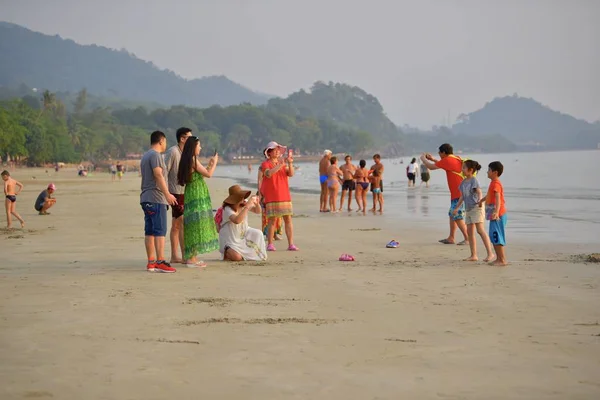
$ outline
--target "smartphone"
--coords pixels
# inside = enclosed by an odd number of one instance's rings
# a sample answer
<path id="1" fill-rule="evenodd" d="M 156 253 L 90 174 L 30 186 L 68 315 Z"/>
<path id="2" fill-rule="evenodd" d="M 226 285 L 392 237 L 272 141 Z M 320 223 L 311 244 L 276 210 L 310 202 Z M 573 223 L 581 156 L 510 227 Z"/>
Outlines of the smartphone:
<path id="1" fill-rule="evenodd" d="M 293 154 L 293 150 L 292 149 L 288 149 L 288 153 L 287 158 L 292 158 Z"/>

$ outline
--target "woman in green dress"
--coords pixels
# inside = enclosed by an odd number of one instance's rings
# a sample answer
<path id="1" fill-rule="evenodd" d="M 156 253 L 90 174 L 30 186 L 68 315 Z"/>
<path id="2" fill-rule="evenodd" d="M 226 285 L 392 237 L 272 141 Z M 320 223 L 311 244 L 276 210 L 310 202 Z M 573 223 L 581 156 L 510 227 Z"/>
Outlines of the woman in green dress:
<path id="1" fill-rule="evenodd" d="M 204 178 L 210 178 L 215 170 L 218 160 L 218 153 L 211 159 L 207 169 L 199 162 L 198 157 L 202 147 L 199 139 L 192 135 L 186 142 L 182 153 L 178 171 L 178 183 L 185 186 L 184 201 L 184 263 L 189 267 L 205 267 L 206 263 L 197 260 L 196 256 L 214 251 L 219 249 L 218 235 L 213 215 L 210 195 Z"/>

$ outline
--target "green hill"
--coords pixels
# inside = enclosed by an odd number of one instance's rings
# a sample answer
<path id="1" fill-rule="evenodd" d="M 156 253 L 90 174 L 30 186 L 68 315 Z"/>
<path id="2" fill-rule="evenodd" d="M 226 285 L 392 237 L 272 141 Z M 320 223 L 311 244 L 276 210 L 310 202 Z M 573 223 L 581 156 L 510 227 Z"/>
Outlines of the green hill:
<path id="1" fill-rule="evenodd" d="M 199 107 L 208 107 L 216 104 L 224 106 L 244 103 L 265 104 L 270 96 L 255 92 L 236 83 L 223 76 L 216 76 L 187 80 L 168 70 L 161 70 L 151 63 L 140 59 L 125 50 L 118 51 L 95 45 L 81 45 L 57 35 L 51 36 L 42 34 L 11 23 L 0 22 L 0 86 L 15 87 L 22 84 L 41 89 L 47 89 L 53 92 L 67 92 L 76 93 L 83 87 L 95 95 L 169 105 L 182 104 Z"/>
<path id="2" fill-rule="evenodd" d="M 494 99 L 482 108 L 469 114 L 463 114 L 458 117 L 457 123 L 453 125 L 452 131 L 457 134 L 476 136 L 487 135 L 500 135 L 513 142 L 520 148 L 559 149 L 574 149 L 595 148 L 600 140 L 600 128 L 598 124 L 592 124 L 569 115 L 553 110 L 530 98 L 525 98 L 514 95 Z"/>
<path id="3" fill-rule="evenodd" d="M 272 98 L 267 105 L 267 110 L 285 114 L 310 118 L 331 120 L 344 126 L 355 128 L 371 133 L 378 143 L 402 142 L 403 136 L 400 131 L 385 114 L 382 106 L 376 97 L 355 86 L 345 84 L 329 82 L 328 84 L 321 82 L 316 82 L 308 92 L 303 90 L 294 93 L 285 98 Z"/>

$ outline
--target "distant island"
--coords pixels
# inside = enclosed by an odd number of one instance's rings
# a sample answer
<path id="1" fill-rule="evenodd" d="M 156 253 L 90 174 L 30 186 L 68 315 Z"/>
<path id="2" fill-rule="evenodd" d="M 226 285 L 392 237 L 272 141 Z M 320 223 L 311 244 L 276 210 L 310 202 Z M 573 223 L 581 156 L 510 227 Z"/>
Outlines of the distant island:
<path id="1" fill-rule="evenodd" d="M 396 126 L 387 116 L 377 97 L 358 87 L 343 83 L 317 81 L 307 90 L 302 89 L 284 98 L 273 97 L 250 90 L 224 77 L 185 80 L 171 71 L 161 70 L 125 51 L 118 51 L 96 46 L 83 46 L 69 40 L 34 32 L 14 24 L 0 22 L 0 137 L 0 159 L 14 159 L 34 165 L 56 162 L 98 161 L 123 158 L 143 151 L 147 146 L 147 132 L 157 129 L 164 130 L 172 141 L 174 132 L 180 126 L 188 126 L 202 139 L 205 150 L 215 148 L 228 157 L 260 154 L 265 143 L 274 140 L 287 144 L 303 155 L 317 154 L 325 148 L 367 157 L 379 151 L 384 157 L 408 156 L 435 149 L 440 143 L 449 142 L 464 152 L 506 152 L 524 150 L 597 149 L 600 142 L 600 122 L 590 123 L 553 110 L 532 99 L 516 95 L 496 98 L 474 112 L 459 115 L 452 126 L 435 126 L 428 130 Z"/>

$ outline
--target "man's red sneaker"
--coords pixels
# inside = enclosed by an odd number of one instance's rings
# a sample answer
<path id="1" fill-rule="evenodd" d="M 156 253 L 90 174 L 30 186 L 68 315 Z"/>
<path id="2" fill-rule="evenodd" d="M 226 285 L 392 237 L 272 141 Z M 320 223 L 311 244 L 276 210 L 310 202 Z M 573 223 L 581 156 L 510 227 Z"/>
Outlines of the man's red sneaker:
<path id="1" fill-rule="evenodd" d="M 163 260 L 159 261 L 157 261 L 154 265 L 154 270 L 155 272 L 168 273 L 172 273 L 176 272 L 176 269 L 172 267 L 169 263 Z"/>
<path id="2" fill-rule="evenodd" d="M 156 262 L 154 261 L 148 261 L 147 266 L 147 272 L 155 272 Z"/>

